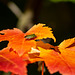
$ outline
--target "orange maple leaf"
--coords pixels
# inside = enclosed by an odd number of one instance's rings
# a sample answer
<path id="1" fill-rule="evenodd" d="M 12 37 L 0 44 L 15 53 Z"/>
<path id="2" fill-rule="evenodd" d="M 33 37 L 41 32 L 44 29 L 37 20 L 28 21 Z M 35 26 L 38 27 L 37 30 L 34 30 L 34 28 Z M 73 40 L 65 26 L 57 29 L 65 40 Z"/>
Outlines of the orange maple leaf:
<path id="1" fill-rule="evenodd" d="M 27 62 L 23 61 L 24 60 L 20 57 L 19 56 L 19 55 L 12 51 L 11 52 L 7 49 L 9 48 L 4 48 L 4 49 L 0 51 L 0 71 L 9 72 L 9 71 L 15 74 L 23 75 L 27 75 L 27 70 L 26 65 L 27 67 Z"/>
<path id="2" fill-rule="evenodd" d="M 44 61 L 50 73 L 53 74 L 55 72 L 59 71 L 61 74 L 66 75 L 75 75 L 75 42 L 74 38 L 70 39 L 63 41 L 58 47 L 57 46 L 58 50 L 55 50 L 56 48 L 54 50 L 52 49 L 48 49 L 45 47 L 43 49 L 43 46 L 46 46 L 47 46 L 47 45 L 47 44 L 42 43 L 44 44 L 41 46 L 42 45 L 38 45 L 41 47 L 38 47 L 37 51 L 38 49 L 40 51 L 39 55 L 36 54 L 34 55 L 34 53 L 32 53 L 30 54 L 29 55 L 31 59 L 29 60 L 32 62 L 40 61 Z M 36 56 L 36 58 L 31 56 L 31 54 L 33 55 Z M 48 46 L 49 46 L 49 45 L 48 43 Z M 67 47 L 66 45 L 67 43 Z"/>
<path id="3" fill-rule="evenodd" d="M 73 38 L 65 40 L 61 43 L 60 44 L 58 47 L 60 48 L 64 48 L 62 49 L 69 47 L 69 46 L 74 44 L 75 43 L 75 38 Z M 75 46 L 75 45 L 74 45 L 74 46 Z"/>
<path id="4" fill-rule="evenodd" d="M 42 24 L 40 23 L 36 25 L 35 25 L 29 30 L 27 31 L 25 35 L 27 35 L 34 34 L 38 37 L 34 39 L 38 39 L 49 38 L 51 38 L 55 41 L 53 42 L 56 42 L 56 40 L 51 30 L 53 29 L 46 26 L 44 25 L 46 24 Z"/>
<path id="5" fill-rule="evenodd" d="M 34 40 L 38 39 L 49 38 L 53 38 L 55 42 L 56 40 L 52 33 L 51 28 L 46 27 L 42 27 L 45 25 L 43 24 L 37 24 L 39 25 L 34 25 L 28 32 L 24 33 L 23 32 L 16 28 L 12 29 L 14 30 L 10 29 L 0 31 L 0 38 L 1 36 L 0 41 L 4 41 L 5 40 L 9 41 L 8 46 L 10 48 L 11 48 L 19 54 L 19 56 L 21 56 L 25 53 L 28 53 L 31 49 L 31 47 L 36 48 L 36 41 Z M 31 37 L 34 33 L 34 37 L 31 38 Z"/>

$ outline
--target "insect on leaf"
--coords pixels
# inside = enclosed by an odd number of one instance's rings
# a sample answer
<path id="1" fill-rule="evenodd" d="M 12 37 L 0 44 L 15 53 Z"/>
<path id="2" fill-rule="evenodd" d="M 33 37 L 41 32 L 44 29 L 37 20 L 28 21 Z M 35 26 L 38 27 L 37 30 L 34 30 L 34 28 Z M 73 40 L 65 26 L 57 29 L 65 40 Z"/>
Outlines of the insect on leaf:
<path id="1" fill-rule="evenodd" d="M 33 34 L 25 36 L 26 39 L 32 39 L 38 36 L 34 35 L 36 34 Z"/>
<path id="2" fill-rule="evenodd" d="M 40 24 L 35 25 L 29 30 L 27 31 L 25 35 L 29 35 L 34 34 L 38 37 L 34 38 L 37 40 L 39 39 L 43 39 L 44 37 L 44 39 L 48 38 L 52 38 L 54 41 L 55 43 L 56 41 L 56 40 L 52 32 L 52 28 L 45 26 L 45 24 L 38 23 Z"/>

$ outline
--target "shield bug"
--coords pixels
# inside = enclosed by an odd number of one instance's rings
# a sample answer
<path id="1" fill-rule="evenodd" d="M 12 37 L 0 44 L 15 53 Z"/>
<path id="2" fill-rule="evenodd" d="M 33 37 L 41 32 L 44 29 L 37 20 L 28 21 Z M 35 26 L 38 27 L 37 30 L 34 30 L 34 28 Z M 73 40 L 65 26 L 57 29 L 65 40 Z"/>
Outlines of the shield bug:
<path id="1" fill-rule="evenodd" d="M 34 35 L 36 34 L 29 34 L 31 35 L 26 35 L 25 38 L 28 39 L 32 39 L 38 36 Z"/>

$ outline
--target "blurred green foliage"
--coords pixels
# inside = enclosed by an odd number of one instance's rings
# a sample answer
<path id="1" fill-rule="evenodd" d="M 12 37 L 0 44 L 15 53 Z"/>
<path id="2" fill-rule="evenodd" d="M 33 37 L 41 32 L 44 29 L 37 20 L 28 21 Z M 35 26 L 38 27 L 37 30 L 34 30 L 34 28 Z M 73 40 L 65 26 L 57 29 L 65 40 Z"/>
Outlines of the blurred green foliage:
<path id="1" fill-rule="evenodd" d="M 75 3 L 75 0 L 49 0 L 52 2 L 71 2 Z"/>

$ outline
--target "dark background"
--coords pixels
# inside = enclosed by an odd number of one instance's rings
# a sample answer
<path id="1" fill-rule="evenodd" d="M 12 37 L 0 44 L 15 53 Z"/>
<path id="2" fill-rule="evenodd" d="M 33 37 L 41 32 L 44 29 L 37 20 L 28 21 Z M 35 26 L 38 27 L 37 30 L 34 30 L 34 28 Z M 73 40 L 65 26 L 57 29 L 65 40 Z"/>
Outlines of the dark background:
<path id="1" fill-rule="evenodd" d="M 57 40 L 56 44 L 55 42 L 54 44 L 52 39 L 50 43 L 54 45 L 59 45 L 59 43 L 63 41 L 65 39 L 71 38 L 75 37 L 75 3 L 69 0 L 67 0 L 64 2 L 63 0 L 61 1 L 59 0 L 58 2 L 57 0 L 52 2 L 52 0 L 51 1 L 49 0 L 0 0 L 0 30 L 7 29 L 11 29 L 17 27 L 17 23 L 19 19 L 20 18 L 17 18 L 15 14 L 7 7 L 9 6 L 7 6 L 10 1 L 14 2 L 20 9 L 24 14 L 28 9 L 32 11 L 34 15 L 33 14 L 32 22 L 33 26 L 34 24 L 43 23 L 44 23 L 51 27 L 52 27 L 53 31 L 54 34 Z M 40 72 L 37 71 L 37 63 L 35 64 L 30 64 L 28 67 L 28 75 L 41 75 Z M 48 70 L 47 72 L 46 70 L 45 75 L 49 75 Z M 52 74 L 55 75 L 59 75 L 59 73 L 54 73 L 56 74 Z M 3 73 L 2 71 L 0 75 L 4 74 Z M 25 29 L 26 32 L 28 29 L 27 30 L 25 26 L 26 31 Z"/>

